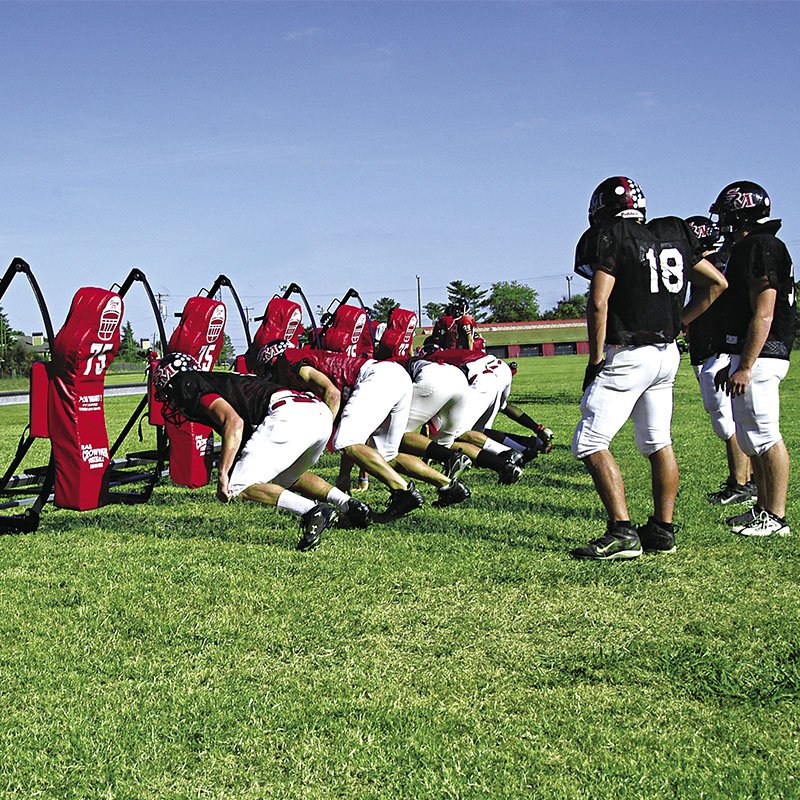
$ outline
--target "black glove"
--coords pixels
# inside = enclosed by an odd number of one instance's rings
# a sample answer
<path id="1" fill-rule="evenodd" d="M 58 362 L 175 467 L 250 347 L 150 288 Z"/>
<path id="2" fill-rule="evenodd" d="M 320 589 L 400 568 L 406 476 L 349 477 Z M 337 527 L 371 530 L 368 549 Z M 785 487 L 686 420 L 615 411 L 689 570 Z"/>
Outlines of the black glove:
<path id="1" fill-rule="evenodd" d="M 605 358 L 596 364 L 587 364 L 584 376 L 582 388 L 582 392 L 585 392 L 586 390 L 603 369 L 606 363 Z"/>

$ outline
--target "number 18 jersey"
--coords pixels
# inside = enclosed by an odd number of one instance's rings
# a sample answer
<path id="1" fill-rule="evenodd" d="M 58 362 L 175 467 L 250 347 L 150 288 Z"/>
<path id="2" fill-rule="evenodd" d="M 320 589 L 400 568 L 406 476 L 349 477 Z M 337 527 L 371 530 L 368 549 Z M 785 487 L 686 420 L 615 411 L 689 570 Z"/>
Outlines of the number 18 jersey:
<path id="1" fill-rule="evenodd" d="M 689 271 L 702 257 L 700 244 L 687 224 L 679 217 L 662 217 L 644 224 L 628 219 L 616 219 L 590 227 L 582 236 L 576 248 L 575 273 L 590 279 L 598 269 L 614 276 L 615 282 L 609 301 L 606 336 L 606 343 L 625 346 L 672 342 L 681 330 L 681 313 L 684 305 Z"/>

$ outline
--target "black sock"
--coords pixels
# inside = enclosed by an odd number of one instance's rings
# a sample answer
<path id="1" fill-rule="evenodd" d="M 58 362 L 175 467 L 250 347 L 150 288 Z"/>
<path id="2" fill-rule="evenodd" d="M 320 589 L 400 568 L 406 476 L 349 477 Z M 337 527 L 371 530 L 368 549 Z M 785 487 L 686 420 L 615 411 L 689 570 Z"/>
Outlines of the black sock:
<path id="1" fill-rule="evenodd" d="M 425 452 L 425 458 L 440 463 L 447 463 L 452 458 L 454 451 L 435 442 L 431 442 Z"/>
<path id="2" fill-rule="evenodd" d="M 498 472 L 503 469 L 506 463 L 505 459 L 502 458 L 496 454 L 489 452 L 485 450 L 481 450 L 477 456 L 474 462 L 476 466 L 483 467 Z"/>

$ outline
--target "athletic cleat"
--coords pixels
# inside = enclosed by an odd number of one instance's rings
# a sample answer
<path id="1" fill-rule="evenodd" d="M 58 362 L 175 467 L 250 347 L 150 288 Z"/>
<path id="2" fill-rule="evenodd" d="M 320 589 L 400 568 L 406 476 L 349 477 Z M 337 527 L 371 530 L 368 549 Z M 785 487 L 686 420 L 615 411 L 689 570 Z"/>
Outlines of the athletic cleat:
<path id="1" fill-rule="evenodd" d="M 438 488 L 438 499 L 431 504 L 435 507 L 440 508 L 456 504 L 468 499 L 471 495 L 469 488 L 460 480 L 455 480 L 446 486 Z"/>
<path id="2" fill-rule="evenodd" d="M 521 465 L 523 461 L 523 452 L 511 449 L 500 454 L 500 458 L 509 463 L 515 465 Z"/>
<path id="3" fill-rule="evenodd" d="M 519 481 L 523 473 L 522 467 L 515 463 L 507 462 L 498 472 L 499 484 L 510 485 Z"/>
<path id="4" fill-rule="evenodd" d="M 464 453 L 453 451 L 452 456 L 445 466 L 444 473 L 452 482 L 460 478 L 460 476 L 472 466 L 472 461 L 469 456 Z"/>
<path id="5" fill-rule="evenodd" d="M 773 535 L 782 536 L 786 536 L 790 535 L 791 531 L 789 526 L 785 519 L 779 517 L 765 510 L 761 510 L 755 518 L 749 523 L 742 527 L 735 530 L 738 535 L 756 537 L 765 537 Z"/>
<path id="6" fill-rule="evenodd" d="M 616 526 L 612 528 L 610 523 L 605 535 L 588 543 L 586 546 L 572 550 L 571 554 L 575 559 L 596 560 L 607 560 L 630 559 L 638 557 L 642 554 L 642 545 L 635 528 L 631 526 Z"/>
<path id="7" fill-rule="evenodd" d="M 741 503 L 749 501 L 755 498 L 756 494 L 756 490 L 754 484 L 750 481 L 744 484 L 739 484 L 729 479 L 722 484 L 719 491 L 707 495 L 707 499 L 709 503 L 726 505 L 732 503 Z"/>
<path id="8" fill-rule="evenodd" d="M 346 528 L 367 528 L 372 518 L 372 510 L 369 505 L 360 500 L 351 497 L 348 501 L 346 510 L 340 516 L 339 523 L 339 527 Z"/>
<path id="9" fill-rule="evenodd" d="M 297 544 L 297 550 L 304 551 L 311 549 L 319 545 L 324 530 L 336 524 L 339 518 L 339 510 L 333 506 L 323 503 L 318 503 L 301 517 L 300 528 L 302 535 Z"/>
<path id="10" fill-rule="evenodd" d="M 673 532 L 667 530 L 657 523 L 651 515 L 648 520 L 647 524 L 638 528 L 638 534 L 643 551 L 647 553 L 660 553 L 671 554 L 676 552 L 675 536 Z"/>
<path id="11" fill-rule="evenodd" d="M 741 514 L 727 517 L 725 522 L 730 527 L 732 532 L 737 532 L 755 520 L 762 510 L 759 506 L 755 505 Z"/>
<path id="12" fill-rule="evenodd" d="M 413 482 L 408 482 L 408 488 L 405 490 L 391 490 L 391 495 L 389 503 L 386 508 L 379 516 L 380 521 L 389 521 L 401 517 L 422 506 L 425 501 L 423 496 L 416 488 Z"/>

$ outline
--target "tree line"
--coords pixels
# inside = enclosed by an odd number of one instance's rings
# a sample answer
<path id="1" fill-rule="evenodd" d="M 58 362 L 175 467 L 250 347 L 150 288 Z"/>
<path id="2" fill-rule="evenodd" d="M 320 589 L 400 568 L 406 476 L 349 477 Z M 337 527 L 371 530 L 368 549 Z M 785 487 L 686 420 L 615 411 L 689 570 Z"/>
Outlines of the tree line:
<path id="1" fill-rule="evenodd" d="M 587 293 L 562 298 L 553 308 L 542 312 L 539 304 L 538 291 L 519 281 L 502 281 L 491 284 L 490 289 L 483 289 L 478 285 L 469 284 L 460 280 L 452 280 L 447 287 L 447 303 L 425 303 L 424 311 L 431 323 L 443 315 L 447 305 L 462 300 L 466 302 L 476 322 L 493 323 L 532 321 L 545 319 L 580 319 L 585 318 Z M 400 304 L 387 296 L 378 300 L 370 310 L 372 319 L 385 323 L 392 309 Z"/>

